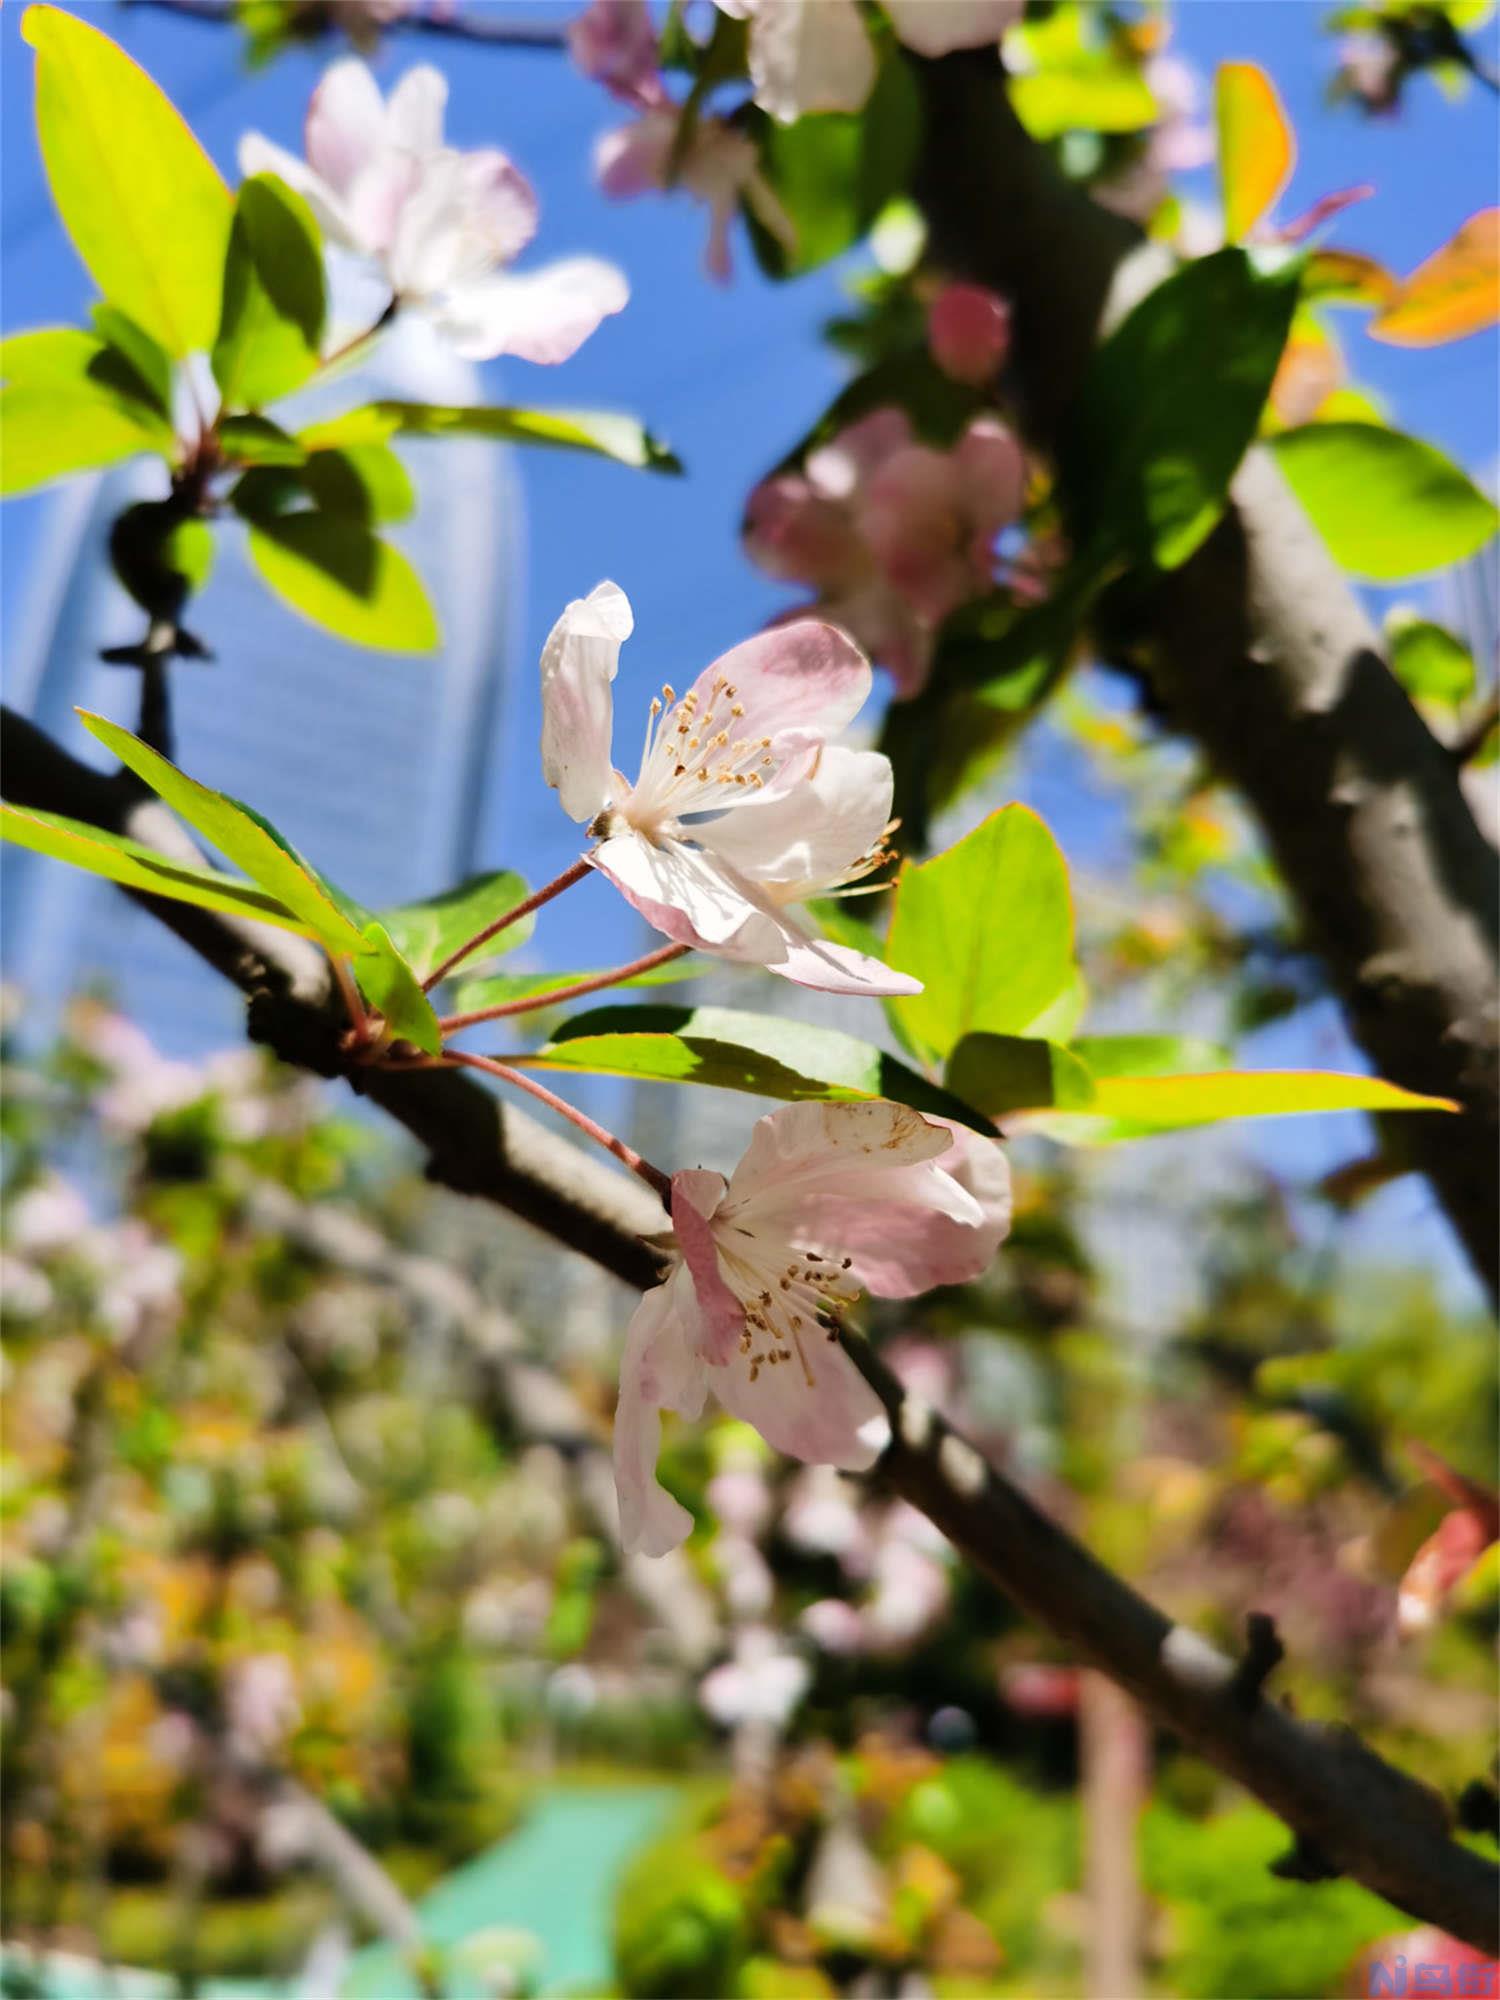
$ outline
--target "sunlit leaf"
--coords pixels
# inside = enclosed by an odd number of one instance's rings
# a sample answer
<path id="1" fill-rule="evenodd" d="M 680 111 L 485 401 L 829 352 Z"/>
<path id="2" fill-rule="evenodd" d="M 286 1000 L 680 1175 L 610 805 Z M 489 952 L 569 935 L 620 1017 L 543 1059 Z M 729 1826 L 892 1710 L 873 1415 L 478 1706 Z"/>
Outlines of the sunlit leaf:
<path id="1" fill-rule="evenodd" d="M 0 377 L 6 385 L 0 395 L 0 492 L 8 494 L 29 490 L 78 471 L 100 468 L 148 450 L 170 457 L 176 442 L 170 427 L 154 406 L 151 389 L 128 359 L 106 343 L 75 327 L 28 330 L 0 341 Z"/>
<path id="2" fill-rule="evenodd" d="M 1491 326 L 1500 318 L 1500 208 L 1488 208 L 1469 219 L 1452 238 L 1401 284 L 1392 300 L 1367 328 L 1374 338 L 1394 345 L 1420 347 L 1451 341 Z"/>
<path id="3" fill-rule="evenodd" d="M 254 885 L 215 870 L 170 858 L 128 837 L 37 810 L 24 810 L 0 805 L 0 836 L 16 845 L 53 857 L 128 888 L 271 924 L 312 936 L 311 928 L 276 898 Z"/>
<path id="4" fill-rule="evenodd" d="M 1270 77 L 1253 62 L 1221 63 L 1216 76 L 1215 106 L 1218 137 L 1218 153 L 1226 236 L 1231 243 L 1243 239 L 1272 206 L 1289 181 L 1295 161 L 1295 142 L 1290 124 Z"/>
<path id="5" fill-rule="evenodd" d="M 221 281 L 232 213 L 229 193 L 213 164 L 174 107 L 148 75 L 96 26 L 51 6 L 32 5 L 22 18 L 22 34 L 37 52 L 36 106 L 39 143 L 54 198 L 76 250 L 105 297 L 175 357 L 210 348 L 218 325 Z"/>
<path id="6" fill-rule="evenodd" d="M 1470 557 L 1490 539 L 1500 518 L 1494 505 L 1454 463 L 1430 445 L 1384 427 L 1357 423 L 1319 423 L 1282 433 L 1269 442 L 1282 470 L 1339 565 L 1371 581 L 1390 582 L 1430 573 Z"/>
<path id="7" fill-rule="evenodd" d="M 977 1109 L 997 1118 L 1017 1111 L 1052 1108 L 1082 1109 L 1093 1104 L 1094 1088 L 1088 1067 L 1065 1047 L 1046 1039 L 979 1032 L 964 1035 L 954 1049 L 946 1069 L 946 1081 L 953 1091 Z"/>
<path id="8" fill-rule="evenodd" d="M 315 219 L 303 198 L 273 175 L 258 175 L 247 180 L 239 190 L 224 269 L 221 317 L 211 359 L 214 376 L 229 409 L 257 408 L 299 389 L 320 367 L 319 345 L 326 316 L 326 291 L 321 241 Z"/>
<path id="9" fill-rule="evenodd" d="M 416 492 L 408 472 L 395 452 L 385 443 L 368 442 L 310 452 L 302 465 L 298 481 L 322 512 L 345 514 L 367 526 L 408 519 L 416 507 Z"/>
<path id="10" fill-rule="evenodd" d="M 349 953 L 361 950 L 360 929 L 332 897 L 327 887 L 284 837 L 253 809 L 194 780 L 129 731 L 99 715 L 78 710 L 83 726 L 236 866 L 287 909 L 330 949 Z"/>
<path id="11" fill-rule="evenodd" d="M 251 527 L 248 553 L 271 592 L 309 621 L 349 641 L 376 649 L 408 653 L 432 651 L 441 641 L 436 617 L 418 574 L 404 555 L 354 520 L 318 512 L 300 512 L 261 520 Z"/>
<path id="12" fill-rule="evenodd" d="M 443 1036 L 433 1009 L 421 987 L 419 976 L 377 920 L 363 927 L 359 952 L 354 961 L 354 972 L 361 991 L 397 1035 L 429 1054 L 439 1054 Z"/>
<path id="13" fill-rule="evenodd" d="M 379 441 L 357 435 L 356 420 L 387 426 L 385 436 L 398 432 L 421 436 L 473 436 L 504 442 L 542 445 L 586 452 L 639 468 L 676 473 L 683 469 L 674 453 L 634 418 L 610 412 L 539 410 L 510 407 L 448 406 L 387 400 L 318 427 L 324 443 Z"/>
<path id="14" fill-rule="evenodd" d="M 380 912 L 380 920 L 394 943 L 419 974 L 424 978 L 466 941 L 529 895 L 527 882 L 514 871 L 498 870 L 476 875 L 435 896 Z M 497 956 L 523 943 L 533 931 L 535 917 L 528 915 L 503 930 L 483 948 L 490 956 Z"/>
<path id="15" fill-rule="evenodd" d="M 1047 142 L 1069 132 L 1126 133 L 1144 130 L 1157 122 L 1162 113 L 1140 68 L 1117 39 L 1104 30 L 1099 13 L 1090 6 L 1071 4 L 1057 7 L 1015 30 L 1015 44 L 1021 65 L 1008 84 L 1012 104 L 1020 121 L 1035 139 Z"/>
<path id="16" fill-rule="evenodd" d="M 1066 864 L 1049 830 L 1029 808 L 1013 804 L 996 812 L 949 849 L 925 862 L 906 862 L 898 876 L 886 949 L 888 963 L 924 981 L 924 992 L 892 1000 L 891 1008 L 916 1044 L 942 1058 L 968 1033 L 1021 1034 L 1073 984 L 1073 919 Z"/>
<path id="17" fill-rule="evenodd" d="M 170 421 L 172 413 L 173 365 L 171 356 L 155 339 L 118 308 L 104 301 L 92 307 L 91 315 L 98 338 L 123 359 L 140 387 L 140 393 L 164 419 Z"/>
<path id="18" fill-rule="evenodd" d="M 566 1022 L 544 1049 L 513 1059 L 529 1067 L 578 1070 L 666 1082 L 701 1083 L 787 1100 L 858 1101 L 883 1097 L 984 1130 L 989 1128 L 982 1116 L 878 1048 L 840 1032 L 772 1016 L 711 1007 L 608 1007 L 593 1009 Z"/>
<path id="19" fill-rule="evenodd" d="M 1404 1111 L 1455 1111 L 1458 1107 L 1446 1099 L 1418 1095 L 1377 1078 L 1314 1071 L 1222 1071 L 1185 1075 L 1096 1075 L 1093 1100 L 1087 1111 L 1056 1110 L 1027 1117 L 1028 1127 L 1069 1143 L 1099 1144 L 1231 1120 L 1356 1110 L 1382 1113 Z"/>
<path id="20" fill-rule="evenodd" d="M 1410 617 L 1398 620 L 1393 617 L 1387 629 L 1392 670 L 1415 700 L 1456 708 L 1473 694 L 1476 683 L 1476 667 L 1469 649 L 1443 627 L 1431 621 Z"/>
<path id="21" fill-rule="evenodd" d="M 226 461 L 252 466 L 301 466 L 306 454 L 302 443 L 264 415 L 251 413 L 224 417 L 219 424 L 219 442 Z"/>

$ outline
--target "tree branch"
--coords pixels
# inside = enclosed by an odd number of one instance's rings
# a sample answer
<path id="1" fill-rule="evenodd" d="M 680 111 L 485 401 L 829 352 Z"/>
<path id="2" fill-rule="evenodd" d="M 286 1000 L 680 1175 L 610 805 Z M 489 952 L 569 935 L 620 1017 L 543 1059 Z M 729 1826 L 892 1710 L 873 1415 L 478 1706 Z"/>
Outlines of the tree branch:
<path id="1" fill-rule="evenodd" d="M 1361 1044 L 1381 1073 L 1416 1091 L 1457 1098 L 1464 1116 L 1411 1115 L 1385 1137 L 1405 1163 L 1427 1174 L 1491 1292 L 1500 1287 L 1500 1156 L 1495 1035 L 1500 858 L 1479 829 L 1459 786 L 1457 768 L 1390 673 L 1370 622 L 1268 454 L 1252 449 L 1233 485 L 1231 512 L 1190 563 L 1156 581 L 1148 614 L 1159 690 L 1172 716 L 1249 802 Z M 920 64 L 929 142 L 916 184 L 938 263 L 1007 294 L 1013 307 L 1013 362 L 1033 438 L 1056 444 L 1099 335 L 1125 290 L 1161 273 L 1160 251 L 1142 251 L 1140 234 L 1064 178 L 1013 115 L 998 60 L 975 50 Z"/>
<path id="2" fill-rule="evenodd" d="M 893 1439 L 870 1477 L 927 1514 L 963 1555 L 1080 1658 L 1130 1691 L 1155 1718 L 1283 1818 L 1300 1844 L 1410 1913 L 1492 1953 L 1500 1949 L 1500 1906 L 1494 1867 L 1450 1838 L 1448 1811 L 1438 1795 L 1384 1763 L 1346 1730 L 1300 1722 L 1263 1699 L 1247 1698 L 1247 1677 L 1199 1636 L 1171 1622 L 1063 1531 L 929 1407 L 909 1395 L 862 1341 L 850 1351 L 888 1410 Z M 662 1212 L 642 1185 L 595 1162 L 450 1070 L 348 1074 L 428 1148 L 428 1176 L 459 1192 L 482 1196 L 520 1215 L 638 1289 L 657 1283 L 661 1267 L 641 1236 L 662 1227 Z M 321 978 L 309 984 L 300 938 L 156 898 L 138 899 L 250 995 L 252 1032 L 286 1058 L 325 1075 L 340 1074 L 337 1003 L 320 953 Z M 168 815 L 152 816 L 116 781 L 76 762 L 31 724 L 4 712 L 3 783 L 10 799 L 153 840 L 166 820 L 179 852 L 182 832 Z"/>

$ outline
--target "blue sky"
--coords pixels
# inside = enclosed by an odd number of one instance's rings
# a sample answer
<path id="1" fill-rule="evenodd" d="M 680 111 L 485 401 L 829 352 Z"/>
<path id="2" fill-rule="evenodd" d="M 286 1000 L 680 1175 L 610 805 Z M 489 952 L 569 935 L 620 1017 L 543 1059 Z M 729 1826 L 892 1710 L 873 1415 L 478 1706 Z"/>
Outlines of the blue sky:
<path id="1" fill-rule="evenodd" d="M 457 144 L 500 143 L 536 184 L 543 218 L 533 257 L 601 251 L 627 270 L 633 302 L 560 370 L 509 363 L 486 371 L 494 399 L 631 409 L 672 440 L 689 469 L 684 480 L 657 479 L 562 455 L 523 455 L 527 555 L 519 659 L 526 670 L 562 604 L 608 574 L 628 589 L 638 617 L 619 683 L 625 758 L 633 754 L 635 711 L 662 678 L 681 681 L 785 606 L 786 594 L 752 570 L 737 548 L 737 520 L 748 488 L 821 411 L 843 375 L 816 332 L 841 299 L 838 269 L 777 287 L 760 278 L 742 241 L 732 285 L 718 288 L 703 276 L 704 212 L 685 198 L 606 203 L 590 182 L 590 146 L 617 118 L 616 107 L 557 53 L 479 48 L 390 36 L 376 66 L 387 83 L 413 60 L 438 60 L 451 80 L 450 130 Z M 1176 47 L 1208 77 L 1220 59 L 1253 58 L 1273 74 L 1299 133 L 1299 165 L 1280 212 L 1289 217 L 1329 190 L 1370 181 L 1378 192 L 1340 221 L 1336 240 L 1407 271 L 1496 195 L 1496 100 L 1477 88 L 1455 106 L 1425 80 L 1412 88 L 1398 118 L 1369 120 L 1323 101 L 1333 59 L 1322 0 L 1189 0 L 1177 9 Z M 239 134 L 251 126 L 296 147 L 306 97 L 332 50 L 291 52 L 255 75 L 244 71 L 233 33 L 99 0 L 85 9 L 163 83 L 229 175 Z M 92 290 L 55 220 L 33 145 L 30 60 L 14 3 L 0 11 L 0 160 L 6 259 L 0 313 L 5 329 L 83 318 Z M 1343 316 L 1355 376 L 1386 399 L 1398 421 L 1477 469 L 1493 462 L 1500 423 L 1496 341 L 1483 335 L 1428 354 L 1371 343 Z M 523 669 L 505 722 L 484 828 L 489 853 L 543 879 L 573 858 L 578 842 L 537 777 L 535 678 Z M 545 954 L 551 962 L 593 964 L 640 949 L 631 917 L 602 884 L 589 884 L 557 909 Z M 1033 780 L 1066 850 L 1098 862 L 1113 825 L 1070 779 L 1044 765 Z M 45 500 L 6 506 L 3 569 L 8 632 L 45 516 Z M 1266 1142 L 1336 1159 L 1352 1152 L 1352 1122 L 1309 1121 L 1305 1134 Z M 1320 1023 L 1315 1048 L 1267 1050 L 1260 1060 L 1328 1059 L 1338 1040 Z M 573 11 L 526 0 L 519 17 Z M 1189 176 L 1187 191 L 1207 197 L 1213 181 Z"/>

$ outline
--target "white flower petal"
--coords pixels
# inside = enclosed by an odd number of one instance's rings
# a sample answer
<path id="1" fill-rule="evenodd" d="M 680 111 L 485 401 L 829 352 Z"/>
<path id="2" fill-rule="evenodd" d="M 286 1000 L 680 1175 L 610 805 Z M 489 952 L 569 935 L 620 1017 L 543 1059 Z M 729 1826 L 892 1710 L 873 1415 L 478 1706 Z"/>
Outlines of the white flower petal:
<path id="1" fill-rule="evenodd" d="M 756 794 L 696 830 L 701 845 L 731 862 L 747 880 L 787 888 L 787 900 L 802 900 L 836 884 L 879 842 L 890 821 L 894 779 L 889 761 L 883 754 L 830 746 L 823 751 L 813 773 L 780 796 L 763 800 Z"/>
<path id="2" fill-rule="evenodd" d="M 877 1459 L 888 1435 L 883 1405 L 840 1344 L 810 1328 L 801 1353 L 774 1364 L 762 1360 L 751 1380 L 754 1355 L 736 1354 L 726 1366 L 709 1370 L 709 1385 L 726 1410 L 754 1427 L 776 1450 L 806 1462 L 832 1465 L 848 1470 L 865 1469 Z"/>
<path id="3" fill-rule="evenodd" d="M 923 56 L 937 57 L 958 49 L 998 45 L 1002 37 L 1024 14 L 1024 0 L 884 0 L 885 8 L 900 43 Z"/>
<path id="4" fill-rule="evenodd" d="M 749 64 L 757 104 L 781 123 L 792 123 L 808 111 L 860 111 L 872 91 L 877 73 L 874 51 L 854 0 L 758 0 L 751 21 Z"/>
<path id="5" fill-rule="evenodd" d="M 433 306 L 434 319 L 462 357 L 485 360 L 505 353 L 546 365 L 566 361 L 605 318 L 622 310 L 629 298 L 628 282 L 618 268 L 598 258 L 576 256 L 524 275 L 498 273 L 452 288 Z"/>
<path id="6" fill-rule="evenodd" d="M 780 950 L 777 929 L 726 868 L 709 855 L 677 839 L 654 841 L 632 830 L 609 837 L 593 852 L 593 862 L 652 924 L 677 941 L 724 953 L 727 947 L 736 946 L 731 955 L 745 962 L 764 962 L 760 953 Z"/>
<path id="7" fill-rule="evenodd" d="M 428 63 L 410 68 L 392 90 L 385 109 L 387 142 L 418 154 L 434 152 L 442 148 L 444 116 L 448 93 L 447 82 L 441 71 Z"/>
<path id="8" fill-rule="evenodd" d="M 372 73 L 364 62 L 351 56 L 335 62 L 325 71 L 310 99 L 305 128 L 305 148 L 308 164 L 339 196 L 347 193 L 357 175 L 387 146 L 386 107 Z"/>
<path id="9" fill-rule="evenodd" d="M 608 801 L 615 785 L 610 755 L 612 720 L 611 684 L 617 674 L 619 648 L 633 629 L 633 614 L 626 594 L 611 582 L 603 582 L 585 599 L 571 601 L 555 624 L 541 655 L 543 725 L 541 748 L 544 780 L 557 791 L 564 811 L 576 821 L 589 822 Z"/>
<path id="10" fill-rule="evenodd" d="M 660 1439 L 660 1410 L 669 1407 L 690 1420 L 702 1412 L 706 1387 L 705 1371 L 695 1352 L 696 1312 L 691 1281 L 680 1265 L 666 1281 L 643 1296 L 627 1331 L 614 1429 L 614 1458 L 623 1550 L 659 1556 L 679 1544 L 691 1529 L 691 1515 L 656 1482 L 655 1471 Z"/>

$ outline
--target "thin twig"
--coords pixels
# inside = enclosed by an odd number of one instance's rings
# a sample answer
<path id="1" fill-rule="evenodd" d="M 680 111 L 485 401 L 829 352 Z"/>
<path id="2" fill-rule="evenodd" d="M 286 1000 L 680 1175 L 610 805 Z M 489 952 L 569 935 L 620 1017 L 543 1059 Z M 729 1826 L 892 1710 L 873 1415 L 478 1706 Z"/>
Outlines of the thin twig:
<path id="1" fill-rule="evenodd" d="M 559 1095 L 509 1064 L 496 1059 L 460 1051 L 449 1051 L 446 1062 L 480 1070 L 519 1088 L 561 1115 L 592 1140 L 618 1159 L 655 1191 L 670 1211 L 672 1192 L 671 1179 L 626 1143 Z"/>
<path id="2" fill-rule="evenodd" d="M 491 939 L 584 878 L 591 868 L 588 859 L 581 858 L 565 871 L 462 944 L 422 981 L 423 992 L 430 992 L 460 964 Z"/>
<path id="3" fill-rule="evenodd" d="M 669 944 L 630 963 L 557 988 L 553 988 L 487 1007 L 442 1017 L 438 1025 L 446 1033 L 453 1033 L 477 1024 L 547 1008 L 624 982 L 685 955 L 692 947 L 682 944 Z"/>

